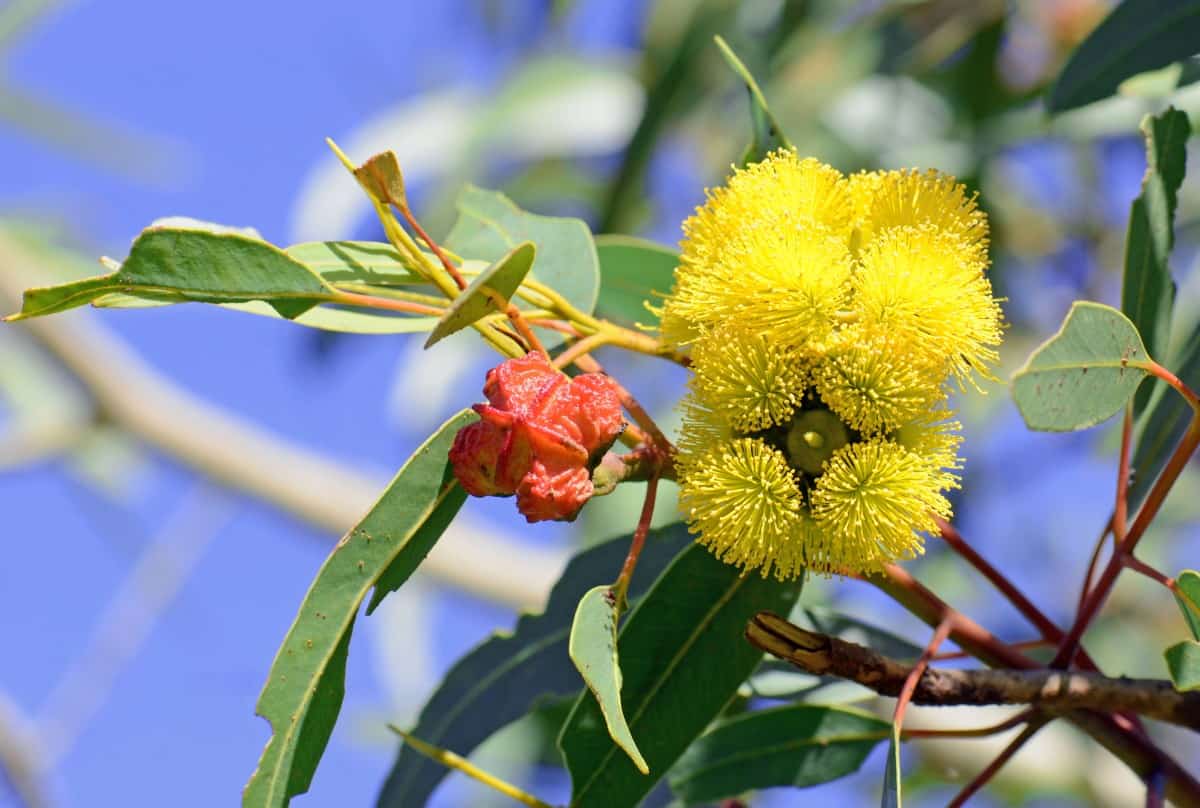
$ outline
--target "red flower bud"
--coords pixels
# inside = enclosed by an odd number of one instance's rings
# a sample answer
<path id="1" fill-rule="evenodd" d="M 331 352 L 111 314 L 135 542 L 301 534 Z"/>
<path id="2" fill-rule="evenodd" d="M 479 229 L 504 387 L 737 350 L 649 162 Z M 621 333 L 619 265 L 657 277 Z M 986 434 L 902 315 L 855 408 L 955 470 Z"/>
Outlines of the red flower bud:
<path id="1" fill-rule="evenodd" d="M 624 429 L 616 385 L 606 375 L 591 373 L 570 379 L 555 369 L 542 353 L 531 353 L 521 358 L 508 360 L 488 372 L 483 390 L 490 403 L 474 405 L 482 420 L 460 430 L 449 453 L 456 477 L 470 495 L 480 496 L 517 494 L 518 509 L 530 521 L 573 519 L 593 492 L 589 469 Z"/>

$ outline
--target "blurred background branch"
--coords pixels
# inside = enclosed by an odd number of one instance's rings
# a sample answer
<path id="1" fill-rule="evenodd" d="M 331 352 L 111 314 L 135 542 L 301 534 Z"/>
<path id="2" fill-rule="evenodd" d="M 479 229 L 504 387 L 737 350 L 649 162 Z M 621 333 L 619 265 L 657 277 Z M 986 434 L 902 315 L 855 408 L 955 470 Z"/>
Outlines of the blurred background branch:
<path id="1" fill-rule="evenodd" d="M 96 417 L 113 423 L 158 450 L 232 490 L 258 498 L 334 536 L 344 533 L 370 508 L 387 481 L 352 469 L 270 434 L 267 430 L 190 395 L 154 371 L 91 313 L 77 312 L 60 317 L 39 319 L 12 326 L 24 329 L 83 384 L 94 402 Z M 539 607 L 566 559 L 563 553 L 510 543 L 492 531 L 477 531 L 460 519 L 448 530 L 421 569 L 433 577 L 481 597 L 516 608 Z M 7 312 L 18 310 L 22 290 L 43 281 L 37 257 L 0 231 L 0 308 Z"/>

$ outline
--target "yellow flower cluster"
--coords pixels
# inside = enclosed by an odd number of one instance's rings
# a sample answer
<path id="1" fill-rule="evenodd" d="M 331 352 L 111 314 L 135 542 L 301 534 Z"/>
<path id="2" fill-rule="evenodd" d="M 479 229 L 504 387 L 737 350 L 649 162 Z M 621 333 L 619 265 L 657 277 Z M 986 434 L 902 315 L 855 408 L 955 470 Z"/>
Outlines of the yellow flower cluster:
<path id="1" fill-rule="evenodd" d="M 1002 334 L 1001 312 L 987 279 L 987 220 L 970 195 L 950 176 L 912 171 L 865 172 L 848 177 L 818 161 L 783 150 L 739 171 L 685 222 L 681 260 L 662 312 L 663 341 L 690 354 L 693 372 L 677 459 L 683 508 L 693 532 L 724 561 L 785 579 L 806 570 L 843 574 L 866 572 L 922 552 L 921 533 L 936 530 L 935 516 L 949 517 L 950 505 L 943 492 L 958 485 L 958 428 L 945 404 L 949 389 L 987 375 Z"/>

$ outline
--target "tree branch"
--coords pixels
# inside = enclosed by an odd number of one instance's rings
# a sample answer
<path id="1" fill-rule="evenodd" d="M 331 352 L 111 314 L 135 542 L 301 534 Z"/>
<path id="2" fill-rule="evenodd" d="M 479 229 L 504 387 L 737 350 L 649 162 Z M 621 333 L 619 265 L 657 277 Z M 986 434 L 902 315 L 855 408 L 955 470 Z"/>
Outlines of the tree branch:
<path id="1" fill-rule="evenodd" d="M 1168 681 L 1106 677 L 1092 672 L 1066 672 L 1048 669 L 1028 670 L 995 669 L 966 670 L 927 668 L 917 681 L 912 697 L 913 703 L 944 706 L 967 705 L 1029 704 L 1051 714 L 1083 709 L 1111 712 L 1127 711 L 1200 731 L 1200 692 L 1178 693 Z M 749 624 L 745 634 L 751 644 L 814 675 L 832 675 L 859 683 L 885 696 L 898 696 L 914 666 L 882 655 L 869 648 L 801 628 L 770 612 L 759 613 Z"/>

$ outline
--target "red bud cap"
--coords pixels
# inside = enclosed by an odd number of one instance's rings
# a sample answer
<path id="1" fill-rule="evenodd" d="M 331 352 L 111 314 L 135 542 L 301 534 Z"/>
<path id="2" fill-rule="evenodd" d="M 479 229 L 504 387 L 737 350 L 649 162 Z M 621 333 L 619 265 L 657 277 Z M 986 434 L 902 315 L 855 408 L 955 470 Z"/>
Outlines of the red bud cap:
<path id="1" fill-rule="evenodd" d="M 616 384 L 604 374 L 590 373 L 570 379 L 553 367 L 542 353 L 529 353 L 525 357 L 508 360 L 488 372 L 483 391 L 490 403 L 474 405 L 482 420 L 461 429 L 449 453 L 456 477 L 468 493 L 477 496 L 505 496 L 517 494 L 518 509 L 531 522 L 546 520 L 572 520 L 593 492 L 589 468 L 610 447 L 624 427 Z"/>

